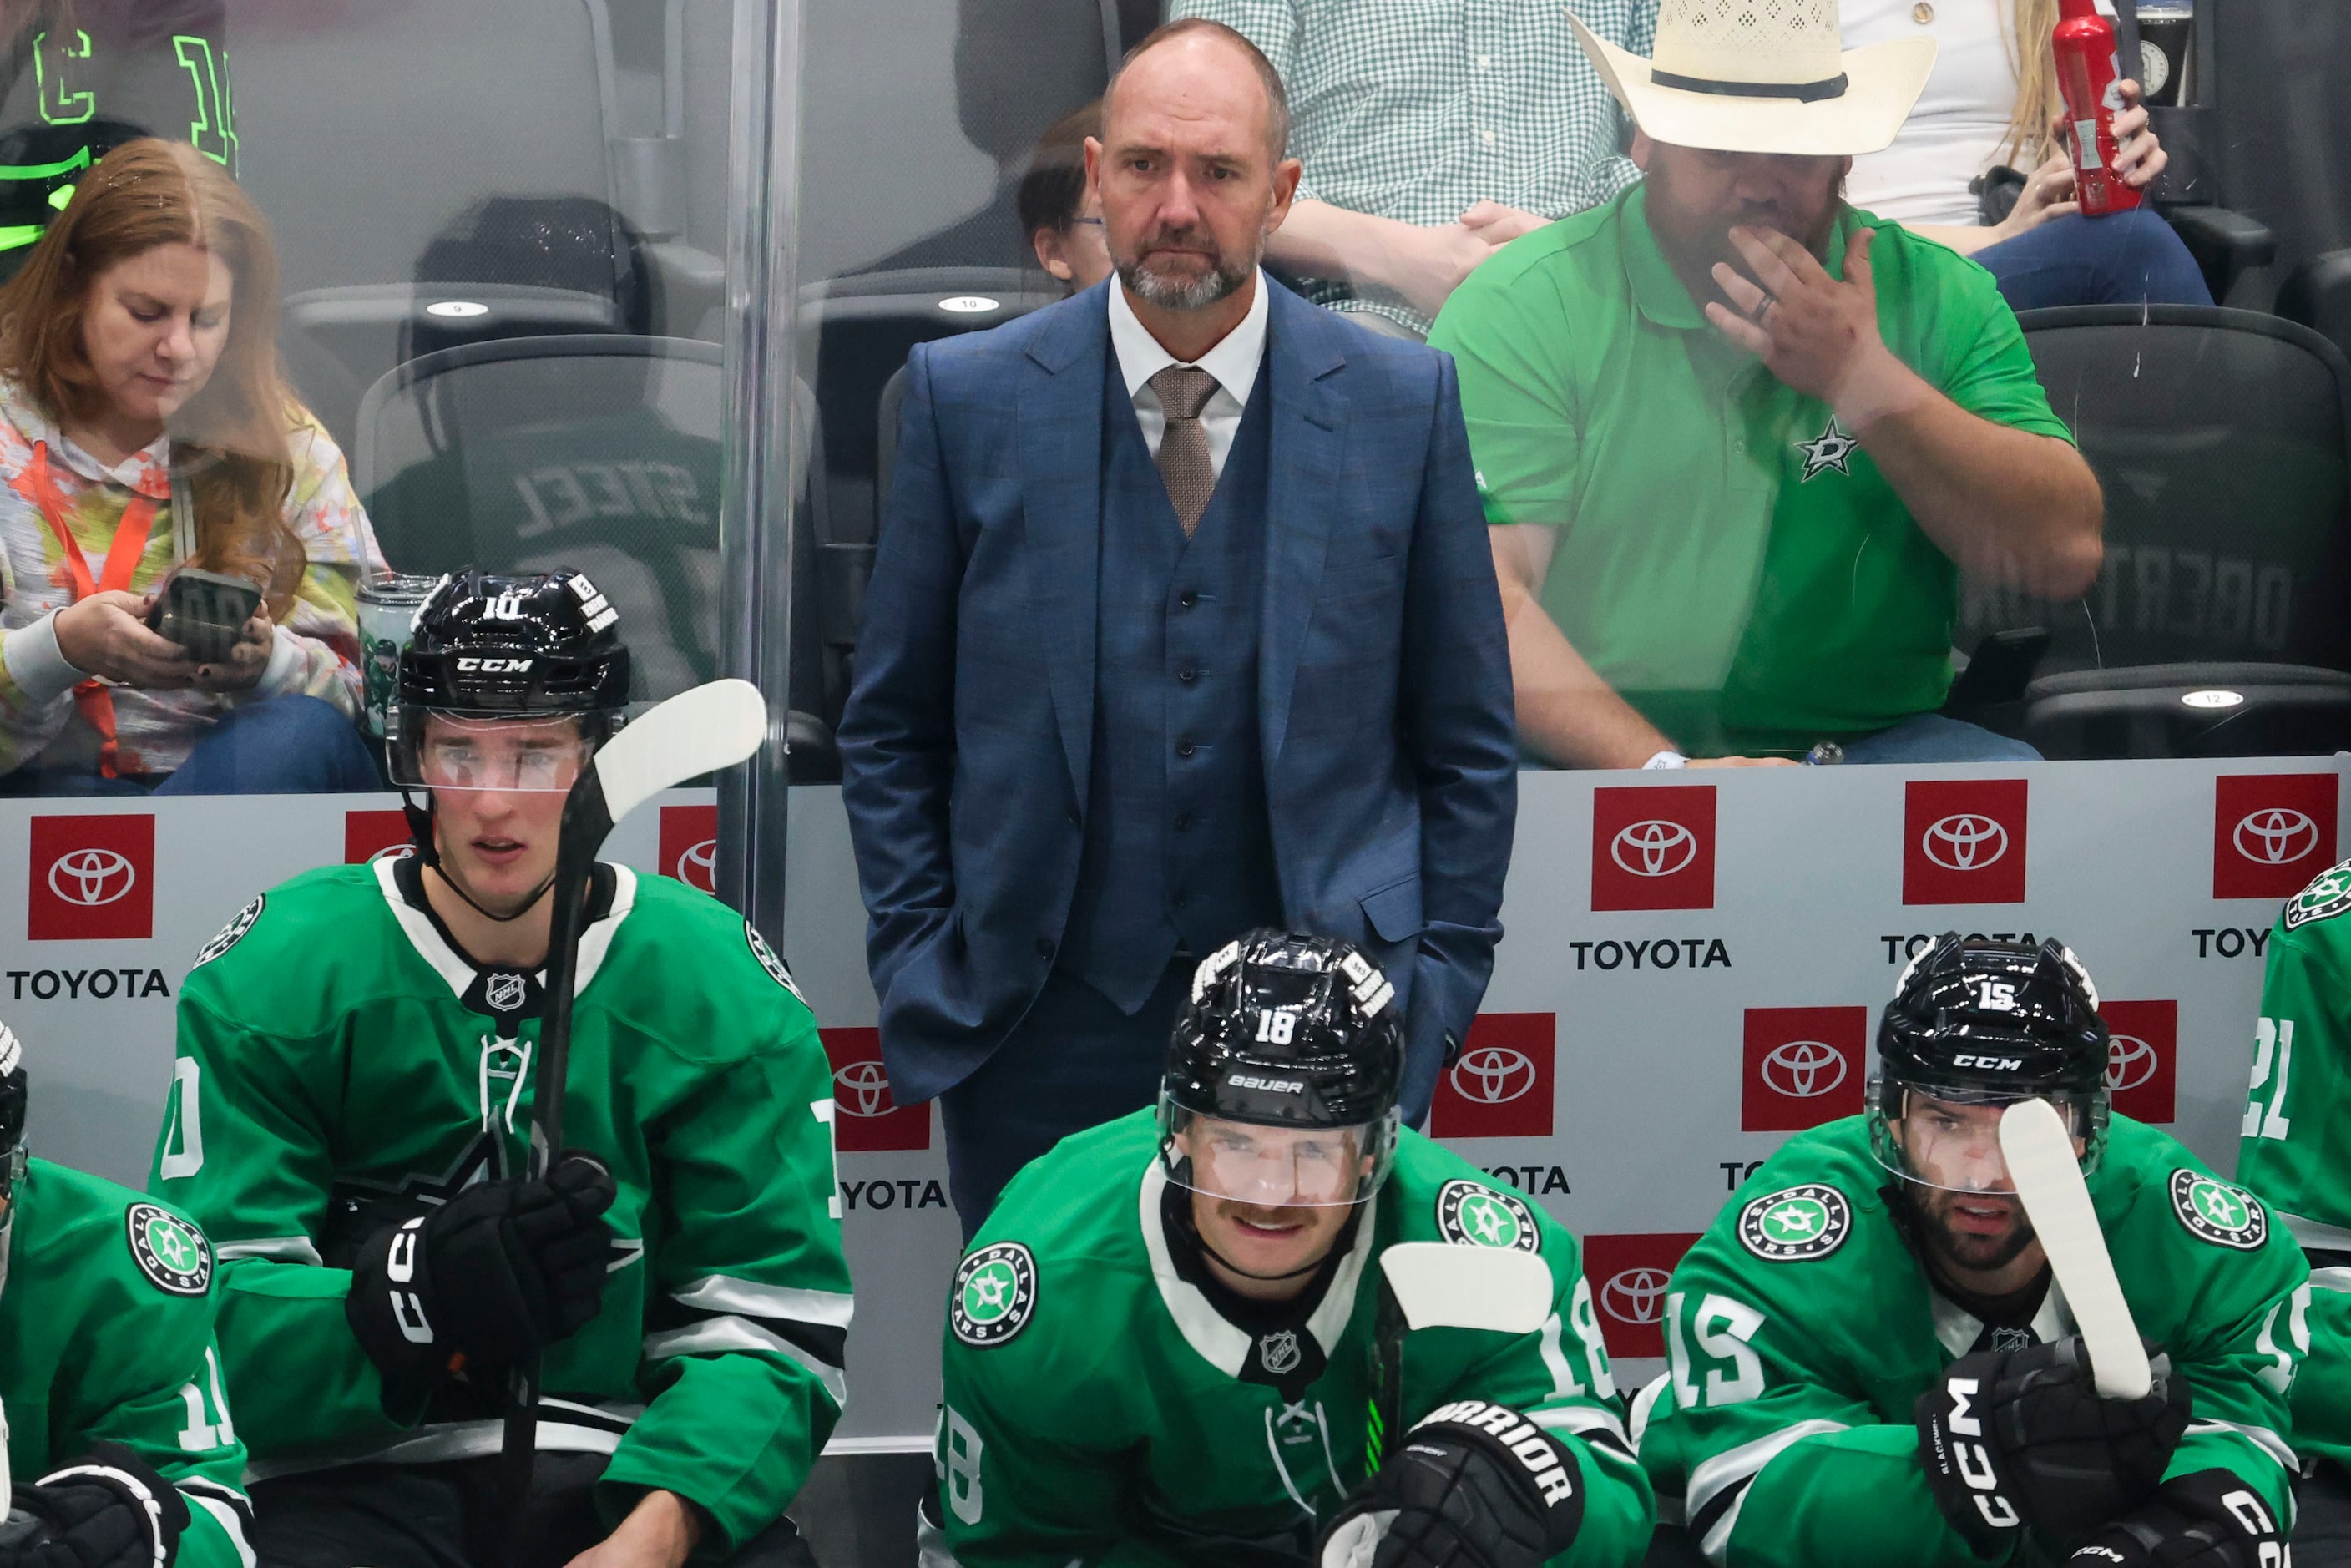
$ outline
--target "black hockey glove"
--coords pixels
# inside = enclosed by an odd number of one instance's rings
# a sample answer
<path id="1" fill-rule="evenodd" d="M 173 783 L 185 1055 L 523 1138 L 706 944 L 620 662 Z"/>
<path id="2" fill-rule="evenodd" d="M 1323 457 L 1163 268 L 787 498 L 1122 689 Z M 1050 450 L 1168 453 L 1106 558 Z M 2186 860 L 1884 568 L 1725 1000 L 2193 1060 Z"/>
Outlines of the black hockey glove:
<path id="1" fill-rule="evenodd" d="M 2163 1483 L 2151 1500 L 2116 1520 L 2073 1552 L 2068 1568 L 2273 1568 L 2285 1561 L 2285 1539 L 2267 1503 L 2237 1476 L 2224 1469 L 2213 1469 L 2190 1473 Z"/>
<path id="2" fill-rule="evenodd" d="M 2189 1420 L 2190 1394 L 2184 1379 L 2168 1377 L 2168 1361 L 2154 1357 L 2156 1383 L 2147 1396 L 2129 1402 L 2099 1397 L 2079 1337 L 2050 1344 L 1973 1354 L 1954 1362 L 1916 1404 L 1920 1461 L 1945 1517 L 1980 1552 L 1998 1553 L 2027 1525 L 2061 1542 L 2076 1541 L 2150 1499 Z"/>
<path id="3" fill-rule="evenodd" d="M 1548 1433 L 1509 1407 L 1468 1399 L 1439 1407 L 1406 1434 L 1405 1442 L 1343 1503 L 1317 1548 L 1318 1568 L 1536 1568 L 1572 1545 L 1584 1510 L 1583 1480 L 1574 1454 Z"/>
<path id="4" fill-rule="evenodd" d="M 8 1568 L 162 1568 L 171 1562 L 191 1515 L 181 1494 L 143 1459 L 120 1444 L 95 1444 L 89 1456 L 14 1492 L 10 1524 L 0 1534 L 0 1563 Z"/>
<path id="5" fill-rule="evenodd" d="M 462 1357 L 477 1375 L 508 1367 L 570 1334 L 596 1316 L 606 1283 L 611 1232 L 601 1217 L 615 1199 L 616 1187 L 608 1168 L 590 1155 L 567 1153 L 552 1164 L 545 1179 L 513 1179 L 474 1186 L 433 1211 L 383 1230 L 360 1246 L 346 1313 L 359 1343 L 387 1378 L 387 1400 L 399 1405 L 428 1392 Z"/>

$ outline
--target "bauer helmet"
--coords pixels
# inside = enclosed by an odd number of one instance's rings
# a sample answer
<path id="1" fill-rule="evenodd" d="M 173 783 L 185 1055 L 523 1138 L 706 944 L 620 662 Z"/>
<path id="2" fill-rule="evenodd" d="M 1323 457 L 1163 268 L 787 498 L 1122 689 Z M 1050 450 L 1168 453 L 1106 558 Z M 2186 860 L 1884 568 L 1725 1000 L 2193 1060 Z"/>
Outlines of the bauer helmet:
<path id="1" fill-rule="evenodd" d="M 1889 1171 L 1927 1186 L 1945 1186 L 1915 1135 L 1907 1145 L 1898 1131 L 1918 1094 L 1949 1106 L 1996 1107 L 2030 1098 L 2049 1099 L 2073 1133 L 2085 1171 L 2093 1169 L 2102 1151 L 2109 1112 L 2107 1027 L 2097 1012 L 2098 995 L 2085 967 L 2070 949 L 2053 939 L 2038 945 L 1946 934 L 1909 960 L 1883 1014 L 1877 1038 L 1878 1066 L 1868 1092 L 1872 1153 Z M 1991 1135 L 1995 1119 L 1978 1116 L 1972 1137 Z"/>
<path id="2" fill-rule="evenodd" d="M 1324 1207 L 1362 1202 L 1378 1187 L 1394 1160 L 1404 1046 L 1393 986 L 1347 942 L 1261 928 L 1227 945 L 1200 964 L 1174 1033 L 1159 1104 L 1162 1162 L 1171 1182 L 1217 1197 L 1273 1207 Z"/>

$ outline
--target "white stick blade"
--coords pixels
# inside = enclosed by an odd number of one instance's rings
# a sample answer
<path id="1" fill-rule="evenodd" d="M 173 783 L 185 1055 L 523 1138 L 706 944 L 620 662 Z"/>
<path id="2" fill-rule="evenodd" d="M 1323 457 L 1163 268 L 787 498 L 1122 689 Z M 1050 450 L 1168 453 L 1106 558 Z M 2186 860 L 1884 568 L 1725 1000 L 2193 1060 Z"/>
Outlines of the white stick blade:
<path id="1" fill-rule="evenodd" d="M 595 754 L 595 768 L 602 786 L 608 813 L 615 824 L 650 797 L 695 777 L 738 763 L 755 753 L 767 737 L 767 704 L 755 685 L 739 679 L 725 679 L 702 685 L 664 701 L 627 725 Z"/>
<path id="2" fill-rule="evenodd" d="M 1521 1334 L 1538 1331 L 1551 1313 L 1555 1286 L 1549 1268 L 1538 1255 L 1517 1249 L 1430 1242 L 1406 1242 L 1390 1246 L 1380 1254 L 1380 1263 L 1410 1329 L 1458 1327 Z"/>
<path id="3" fill-rule="evenodd" d="M 2002 1154 L 2022 1205 L 2044 1249 L 2089 1354 L 2097 1392 L 2104 1397 L 2130 1400 L 2145 1396 L 2151 1387 L 2151 1371 L 2134 1321 L 2120 1287 L 2064 1120 L 2048 1100 L 2035 1099 L 2011 1104 L 2002 1114 L 1999 1133 Z"/>

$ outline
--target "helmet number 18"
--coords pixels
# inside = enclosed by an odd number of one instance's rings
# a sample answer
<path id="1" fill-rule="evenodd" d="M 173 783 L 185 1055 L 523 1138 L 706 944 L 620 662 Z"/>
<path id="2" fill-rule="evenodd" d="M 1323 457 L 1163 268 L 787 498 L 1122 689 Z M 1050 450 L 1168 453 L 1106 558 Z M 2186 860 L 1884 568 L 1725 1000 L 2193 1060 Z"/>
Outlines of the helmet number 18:
<path id="1" fill-rule="evenodd" d="M 1273 1009 L 1259 1012 L 1255 1040 L 1262 1043 L 1287 1045 L 1291 1042 L 1297 1022 L 1297 1013 L 1287 1009 Z"/>

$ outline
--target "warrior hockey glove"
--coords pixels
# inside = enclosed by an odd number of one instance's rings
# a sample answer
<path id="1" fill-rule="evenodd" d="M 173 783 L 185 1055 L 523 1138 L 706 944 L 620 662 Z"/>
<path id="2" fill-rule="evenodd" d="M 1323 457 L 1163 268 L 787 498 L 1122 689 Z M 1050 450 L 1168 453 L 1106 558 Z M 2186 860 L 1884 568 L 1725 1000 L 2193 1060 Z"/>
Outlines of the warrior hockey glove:
<path id="1" fill-rule="evenodd" d="M 2236 1475 L 2213 1468 L 2165 1481 L 2152 1500 L 2116 1520 L 2072 1553 L 2068 1568 L 2270 1568 L 2285 1560 L 2285 1541 L 2267 1504 Z"/>
<path id="2" fill-rule="evenodd" d="M 1316 1555 L 1319 1568 L 1535 1568 L 1570 1548 L 1582 1521 L 1584 1502 L 1580 1468 L 1573 1451 L 1518 1413 L 1501 1406 L 1468 1399 L 1437 1408 L 1407 1434 L 1405 1443 L 1348 1499 L 1326 1532 Z"/>
<path id="3" fill-rule="evenodd" d="M 2168 1378 L 2168 1360 L 2154 1358 L 2155 1384 L 2148 1395 L 2134 1402 L 2100 1398 L 2078 1336 L 2054 1343 L 1972 1354 L 1953 1363 L 1916 1404 L 1920 1461 L 1944 1516 L 1981 1552 L 2000 1553 L 2026 1525 L 2061 1542 L 2078 1540 L 2151 1497 L 2189 1421 L 2190 1396 L 2184 1379 Z"/>
<path id="4" fill-rule="evenodd" d="M 601 1217 L 615 1199 L 614 1181 L 603 1164 L 586 1155 L 566 1154 L 552 1164 L 545 1179 L 494 1181 L 467 1188 L 446 1204 L 377 1234 L 360 1246 L 346 1314 L 361 1346 L 385 1375 L 389 1400 L 404 1406 L 455 1369 L 459 1355 L 476 1374 L 512 1366 L 573 1333 L 596 1316 L 606 1282 L 611 1232 Z"/>
<path id="5" fill-rule="evenodd" d="M 87 1458 L 14 1491 L 12 1519 L 0 1542 L 0 1563 L 8 1568 L 165 1568 L 191 1519 L 188 1507 L 175 1488 L 128 1448 L 110 1442 L 95 1445 Z"/>

